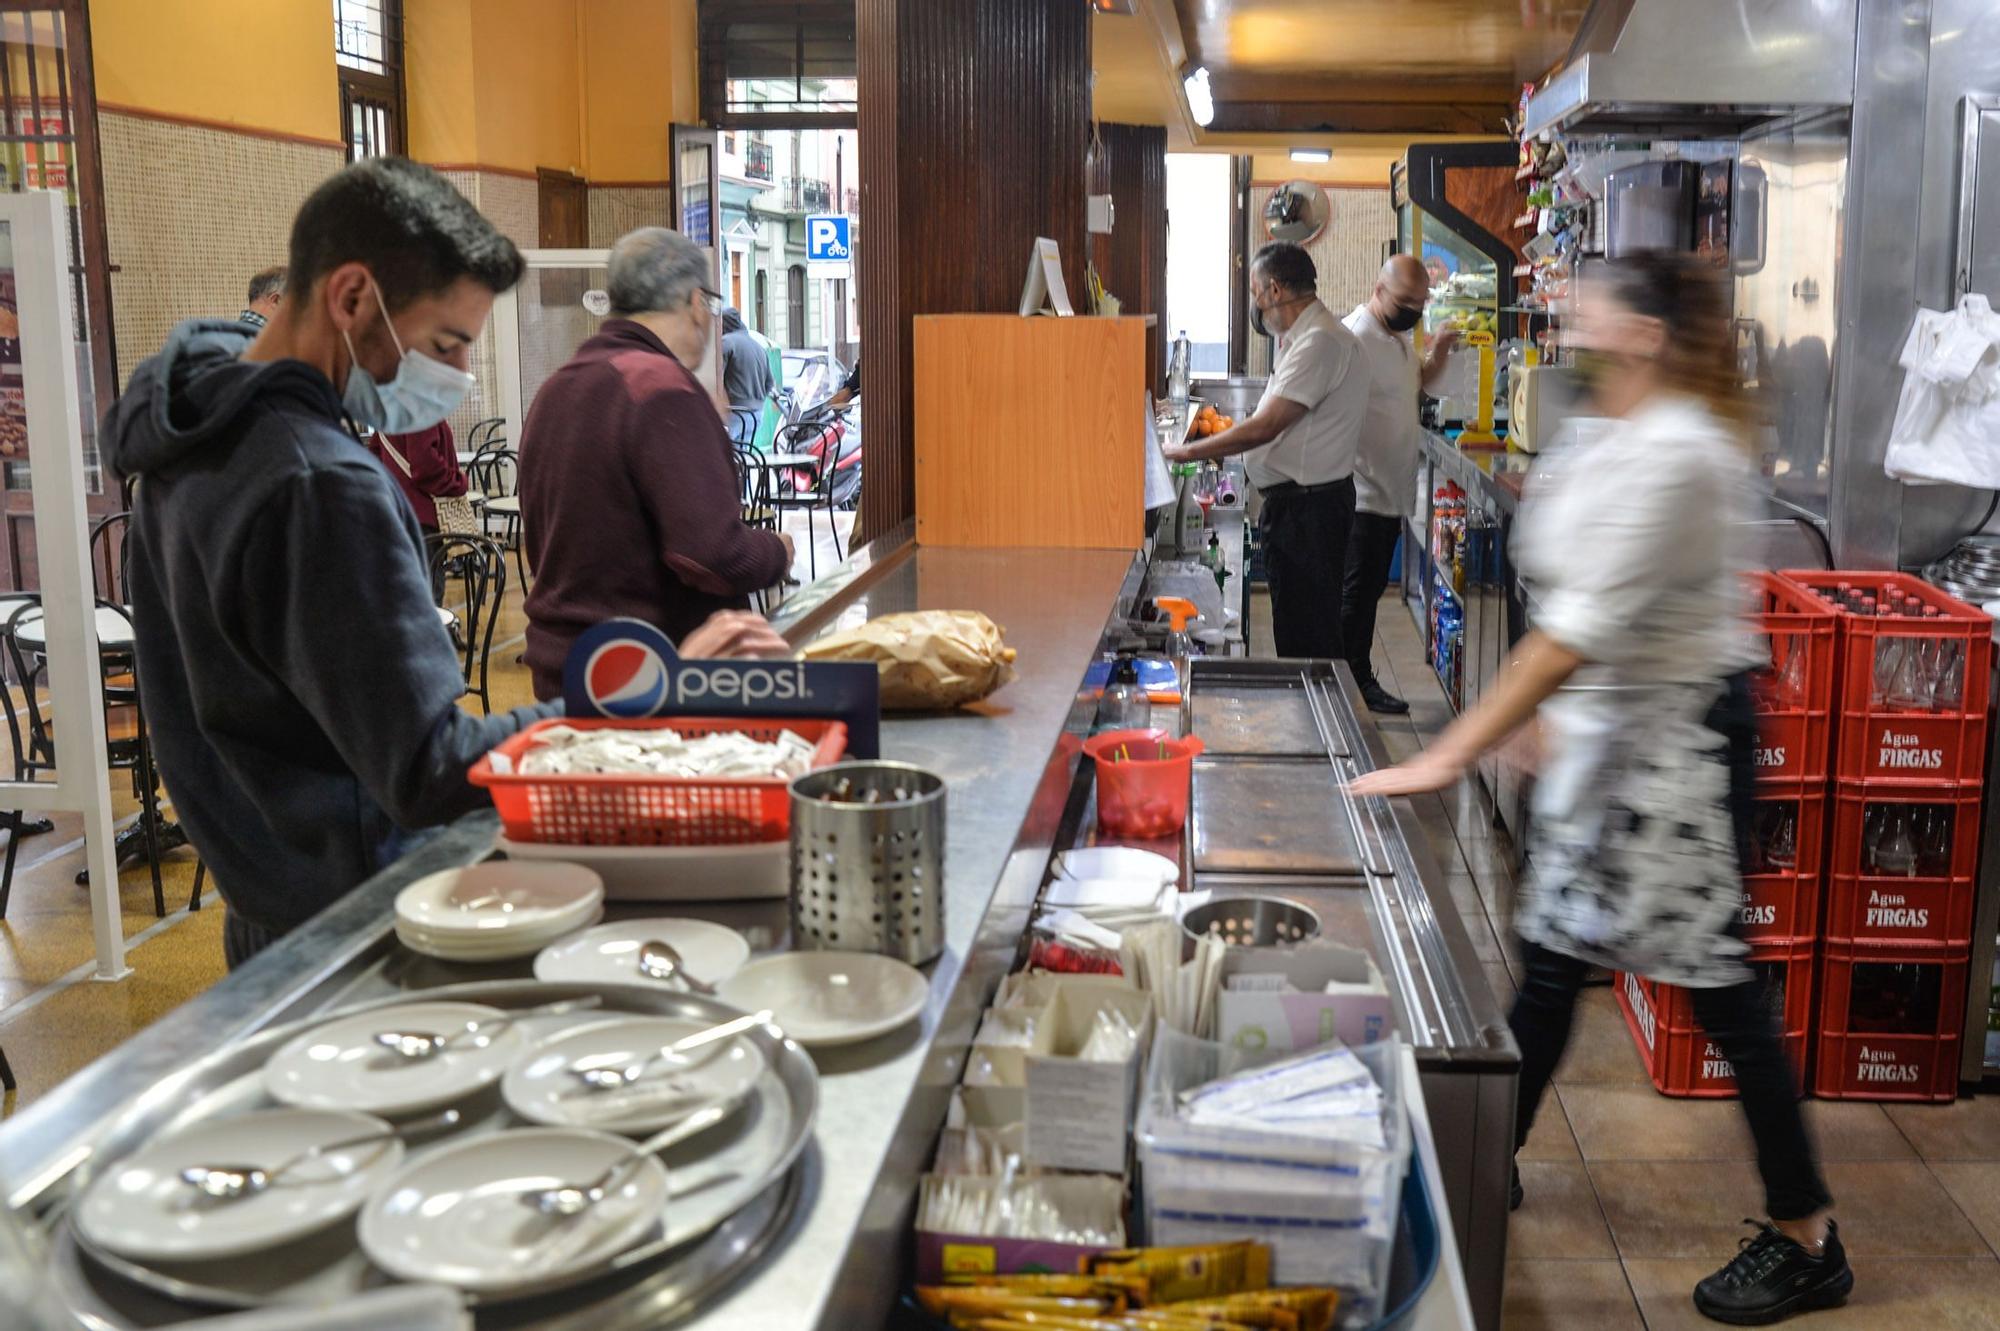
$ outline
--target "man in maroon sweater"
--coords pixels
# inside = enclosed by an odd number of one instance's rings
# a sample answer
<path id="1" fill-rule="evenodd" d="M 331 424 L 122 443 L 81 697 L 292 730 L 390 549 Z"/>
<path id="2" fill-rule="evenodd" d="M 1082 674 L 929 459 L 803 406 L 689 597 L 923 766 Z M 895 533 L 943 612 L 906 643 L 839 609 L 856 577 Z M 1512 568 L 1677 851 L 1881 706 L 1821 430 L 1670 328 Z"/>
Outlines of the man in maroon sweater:
<path id="1" fill-rule="evenodd" d="M 705 287 L 708 260 L 684 235 L 662 228 L 644 228 L 622 237 L 612 249 L 607 285 L 614 316 L 536 393 L 520 446 L 520 487 L 527 554 L 536 574 L 527 602 L 526 658 L 539 699 L 560 696 L 564 658 L 580 633 L 609 617 L 626 616 L 654 624 L 676 643 L 719 610 L 745 608 L 750 593 L 778 585 L 792 564 L 790 536 L 753 529 L 743 522 L 732 446 L 714 400 L 692 372 L 709 348 L 718 297 Z"/>

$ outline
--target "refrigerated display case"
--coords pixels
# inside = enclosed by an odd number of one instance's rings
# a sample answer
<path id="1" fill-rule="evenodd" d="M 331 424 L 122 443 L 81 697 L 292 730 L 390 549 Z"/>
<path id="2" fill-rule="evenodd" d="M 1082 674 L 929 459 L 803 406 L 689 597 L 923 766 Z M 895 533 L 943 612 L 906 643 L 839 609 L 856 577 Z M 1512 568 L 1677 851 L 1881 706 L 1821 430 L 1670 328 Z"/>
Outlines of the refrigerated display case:
<path id="1" fill-rule="evenodd" d="M 1506 143 L 1414 144 L 1391 170 L 1392 203 L 1397 213 L 1397 251 L 1420 257 L 1431 274 L 1432 295 L 1419 330 L 1420 345 L 1448 323 L 1461 329 L 1470 354 L 1454 355 L 1442 379 L 1429 391 L 1439 399 L 1439 425 L 1468 431 L 1466 442 L 1496 442 L 1493 426 L 1505 419 L 1505 386 L 1499 382 L 1500 348 L 1513 334 L 1517 316 L 1508 309 L 1514 267 L 1523 260 L 1513 223 L 1521 208 L 1515 146 Z"/>

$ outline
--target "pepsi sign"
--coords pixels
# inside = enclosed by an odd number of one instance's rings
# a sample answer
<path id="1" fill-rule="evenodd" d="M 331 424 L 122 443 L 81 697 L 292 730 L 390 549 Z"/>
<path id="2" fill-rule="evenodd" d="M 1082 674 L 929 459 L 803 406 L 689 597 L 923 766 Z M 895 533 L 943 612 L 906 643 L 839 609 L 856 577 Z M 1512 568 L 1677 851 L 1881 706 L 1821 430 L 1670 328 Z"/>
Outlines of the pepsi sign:
<path id="1" fill-rule="evenodd" d="M 664 634 L 642 621 L 620 618 L 597 625 L 579 636 L 564 664 L 564 699 L 567 714 L 630 720 L 681 715 L 836 719 L 846 723 L 850 757 L 879 758 L 880 692 L 878 669 L 870 663 L 739 660 L 682 660 Z"/>

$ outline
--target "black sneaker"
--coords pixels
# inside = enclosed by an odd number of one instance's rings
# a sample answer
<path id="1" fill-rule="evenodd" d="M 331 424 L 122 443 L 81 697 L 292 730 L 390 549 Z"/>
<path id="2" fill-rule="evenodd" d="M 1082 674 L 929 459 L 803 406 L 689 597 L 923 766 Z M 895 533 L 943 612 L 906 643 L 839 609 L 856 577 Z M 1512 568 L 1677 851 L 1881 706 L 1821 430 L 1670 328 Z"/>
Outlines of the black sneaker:
<path id="1" fill-rule="evenodd" d="M 1838 1236 L 1837 1226 L 1830 1222 L 1822 1253 L 1816 1257 L 1771 1224 L 1745 1220 L 1759 1232 L 1741 1241 L 1739 1252 L 1725 1267 L 1698 1283 L 1693 1296 L 1697 1309 L 1710 1319 L 1734 1325 L 1760 1325 L 1778 1322 L 1798 1312 L 1836 1306 L 1845 1301 L 1855 1281 Z"/>
<path id="2" fill-rule="evenodd" d="M 1409 704 L 1404 700 L 1389 693 L 1377 682 L 1371 681 L 1361 686 L 1362 697 L 1371 712 L 1390 715 L 1403 715 L 1409 712 Z"/>

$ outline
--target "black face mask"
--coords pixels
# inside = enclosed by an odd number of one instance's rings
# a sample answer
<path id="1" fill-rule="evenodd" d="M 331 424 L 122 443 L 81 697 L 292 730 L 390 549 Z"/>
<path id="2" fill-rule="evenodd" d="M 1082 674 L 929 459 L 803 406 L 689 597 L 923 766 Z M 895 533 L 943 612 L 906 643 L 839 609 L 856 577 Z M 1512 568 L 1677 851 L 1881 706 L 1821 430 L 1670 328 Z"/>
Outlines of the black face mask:
<path id="1" fill-rule="evenodd" d="M 1412 330 L 1420 320 L 1423 312 L 1423 306 L 1395 306 L 1393 311 L 1384 321 L 1388 329 L 1398 334 Z"/>
<path id="2" fill-rule="evenodd" d="M 1250 322 L 1253 329 L 1258 335 L 1269 338 L 1275 336 L 1267 327 L 1264 318 L 1264 311 L 1253 303 L 1250 312 Z"/>

